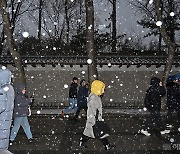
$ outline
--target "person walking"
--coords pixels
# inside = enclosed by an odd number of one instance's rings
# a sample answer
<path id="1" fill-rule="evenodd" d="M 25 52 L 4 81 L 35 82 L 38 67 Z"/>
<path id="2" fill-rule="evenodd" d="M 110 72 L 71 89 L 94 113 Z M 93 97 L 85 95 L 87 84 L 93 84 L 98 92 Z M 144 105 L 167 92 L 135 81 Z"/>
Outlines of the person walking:
<path id="1" fill-rule="evenodd" d="M 9 140 L 10 130 L 12 119 L 13 110 L 14 106 L 14 90 L 11 84 L 11 72 L 7 69 L 0 69 L 0 154 L 13 154 L 8 150 L 9 144 Z"/>
<path id="2" fill-rule="evenodd" d="M 177 111 L 178 119 L 179 123 L 180 121 L 180 84 L 178 80 L 174 80 L 171 82 L 167 82 L 166 86 L 167 88 L 167 109 L 168 109 L 166 122 L 167 122 L 166 126 L 167 128 L 171 128 L 173 127 L 172 120 L 174 110 L 176 113 Z"/>
<path id="3" fill-rule="evenodd" d="M 150 87 L 147 89 L 144 102 L 146 107 L 150 114 L 149 121 L 147 119 L 145 122 L 143 127 L 145 127 L 139 131 L 141 133 L 147 136 L 150 136 L 153 130 L 156 130 L 162 134 L 165 134 L 170 132 L 169 130 L 165 130 L 162 124 L 160 112 L 161 106 L 161 98 L 166 95 L 166 90 L 162 83 L 160 79 L 156 77 L 153 77 L 151 78 Z"/>
<path id="4" fill-rule="evenodd" d="M 87 113 L 87 117 L 86 124 L 82 137 L 80 138 L 79 147 L 87 148 L 87 143 L 89 139 L 94 139 L 95 137 L 93 129 L 94 124 L 95 126 L 96 120 L 96 116 L 98 120 L 99 121 L 103 121 L 102 116 L 102 103 L 101 98 L 100 96 L 104 93 L 105 85 L 102 81 L 98 80 L 94 80 L 91 85 L 91 92 L 89 95 L 88 101 L 87 104 L 88 108 Z M 114 148 L 115 148 L 115 146 L 110 144 L 107 138 L 109 135 L 110 134 L 106 134 L 99 138 L 97 138 L 101 141 L 105 148 L 105 150 L 110 150 Z M 98 111 L 98 116 L 97 114 Z"/>
<path id="5" fill-rule="evenodd" d="M 32 133 L 30 129 L 30 126 L 28 121 L 28 117 L 27 117 L 29 113 L 28 112 L 28 108 L 32 101 L 26 94 L 26 87 L 23 83 L 22 85 L 17 86 L 17 92 L 15 96 L 14 113 L 13 112 L 14 120 L 14 121 L 10 136 L 10 141 L 11 143 L 15 142 L 15 139 L 18 133 L 20 127 L 21 125 L 28 139 L 29 143 L 31 143 L 34 139 L 32 135 Z"/>
<path id="6" fill-rule="evenodd" d="M 76 114 L 74 118 L 76 119 L 74 120 L 77 120 L 81 110 L 84 109 L 87 114 L 87 102 L 88 92 L 89 90 L 88 85 L 85 79 L 83 79 L 80 81 L 80 85 L 78 90 L 77 99 L 77 106 L 78 108 Z"/>
<path id="7" fill-rule="evenodd" d="M 73 77 L 72 82 L 69 89 L 69 106 L 64 110 L 62 110 L 61 115 L 62 118 L 64 118 L 64 114 L 66 114 L 73 109 L 74 109 L 74 113 L 78 112 L 77 111 L 77 94 L 78 82 L 78 78 L 77 77 Z"/>

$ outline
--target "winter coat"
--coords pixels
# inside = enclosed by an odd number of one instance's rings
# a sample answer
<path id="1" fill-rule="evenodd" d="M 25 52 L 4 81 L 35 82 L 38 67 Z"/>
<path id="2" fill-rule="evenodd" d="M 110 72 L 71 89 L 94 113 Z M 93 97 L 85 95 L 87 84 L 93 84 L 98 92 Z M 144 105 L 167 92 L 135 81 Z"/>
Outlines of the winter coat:
<path id="1" fill-rule="evenodd" d="M 167 88 L 167 105 L 168 109 L 172 108 L 171 109 L 179 110 L 180 108 L 180 87 L 177 83 L 171 82 L 169 84 L 168 82 L 166 86 Z"/>
<path id="2" fill-rule="evenodd" d="M 77 90 L 78 84 L 73 82 L 72 82 L 69 89 L 69 98 L 77 98 Z"/>
<path id="3" fill-rule="evenodd" d="M 152 110 L 160 111 L 161 107 L 161 97 L 163 97 L 166 93 L 165 87 L 164 86 L 160 86 L 159 83 L 160 83 L 160 79 L 155 77 L 154 76 L 151 80 L 150 86 L 146 92 L 145 101 L 144 99 L 145 106 L 147 109 L 151 111 Z"/>
<path id="4" fill-rule="evenodd" d="M 14 110 L 14 118 L 17 117 L 29 116 L 28 115 L 29 113 L 28 108 L 31 103 L 31 99 L 26 96 L 26 95 L 22 93 L 22 91 L 25 87 L 25 85 L 19 85 L 17 88 L 17 92 L 15 97 Z"/>
<path id="5" fill-rule="evenodd" d="M 80 85 L 78 90 L 77 99 L 77 106 L 80 107 L 86 107 L 87 105 L 88 90 L 89 89 L 85 86 L 87 85 L 82 85 L 82 83 L 86 80 L 81 80 Z"/>
<path id="6" fill-rule="evenodd" d="M 1 97 L 4 93 L 6 96 L 5 99 L 1 100 L 0 101 L 0 150 L 4 150 L 8 149 L 9 143 L 10 128 L 12 120 L 12 117 L 14 105 L 14 90 L 11 84 L 11 72 L 7 69 L 3 70 L 0 70 L 0 88 L 2 91 L 0 92 L 0 99 L 1 99 Z M 3 91 L 4 89 L 4 92 Z"/>
<path id="7" fill-rule="evenodd" d="M 102 121 L 102 103 L 100 95 L 103 93 L 98 92 L 103 90 L 101 89 L 104 88 L 105 88 L 105 84 L 103 82 L 96 80 L 92 83 L 91 88 L 91 92 L 89 96 L 87 106 L 88 106 L 87 115 L 87 119 L 85 128 L 83 133 L 86 137 L 87 136 L 91 138 L 95 138 L 92 126 L 96 123 L 96 114 L 97 110 L 99 111 L 98 118 L 99 121 Z M 99 95 L 97 95 L 98 93 Z"/>

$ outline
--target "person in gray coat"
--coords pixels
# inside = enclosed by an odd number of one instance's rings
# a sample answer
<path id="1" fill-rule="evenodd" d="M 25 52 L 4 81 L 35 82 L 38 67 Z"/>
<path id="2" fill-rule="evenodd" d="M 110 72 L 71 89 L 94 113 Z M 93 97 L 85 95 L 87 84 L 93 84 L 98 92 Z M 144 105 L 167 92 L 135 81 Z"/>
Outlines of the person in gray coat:
<path id="1" fill-rule="evenodd" d="M 98 110 L 98 117 L 97 115 L 98 121 L 103 121 L 102 116 L 102 103 L 101 98 L 100 96 L 104 93 L 105 85 L 102 81 L 96 80 L 92 82 L 91 87 L 91 92 L 88 99 L 87 106 L 88 107 L 87 114 L 87 119 L 86 124 L 82 137 L 81 136 L 79 146 L 85 148 L 87 148 L 87 142 L 90 138 L 94 139 L 95 138 L 93 130 L 93 126 L 95 125 L 96 121 L 96 115 Z M 99 138 L 98 137 L 103 144 L 105 148 L 105 150 L 110 150 L 114 148 L 115 148 L 115 146 L 110 144 L 107 138 L 109 135 L 110 134 L 106 134 Z"/>
<path id="2" fill-rule="evenodd" d="M 14 105 L 14 90 L 11 84 L 11 72 L 7 69 L 0 69 L 0 154 L 12 154 L 10 153 L 12 152 L 8 151 L 9 144 L 10 126 L 11 128 L 12 117 Z"/>
<path id="3" fill-rule="evenodd" d="M 11 129 L 10 142 L 12 143 L 14 142 L 17 134 L 20 127 L 21 125 L 27 137 L 29 142 L 31 142 L 35 139 L 32 136 L 31 129 L 30 131 L 30 126 L 28 121 L 28 117 L 27 117 L 29 113 L 28 108 L 32 101 L 26 94 L 26 86 L 22 84 L 22 85 L 17 86 L 17 92 L 15 96 L 14 111 L 13 115 L 14 117 L 14 121 L 12 131 Z"/>

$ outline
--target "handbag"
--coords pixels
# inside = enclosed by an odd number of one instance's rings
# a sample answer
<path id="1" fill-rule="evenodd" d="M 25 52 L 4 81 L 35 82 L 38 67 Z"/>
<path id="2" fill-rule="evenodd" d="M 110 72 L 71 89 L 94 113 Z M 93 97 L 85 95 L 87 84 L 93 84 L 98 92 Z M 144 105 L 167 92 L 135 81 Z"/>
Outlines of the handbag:
<path id="1" fill-rule="evenodd" d="M 101 139 L 109 136 L 110 132 L 110 128 L 105 121 L 99 121 L 98 118 L 99 111 L 97 109 L 96 113 L 96 117 L 95 115 L 96 121 L 96 123 L 92 126 L 93 128 L 93 130 L 95 138 L 100 138 Z"/>

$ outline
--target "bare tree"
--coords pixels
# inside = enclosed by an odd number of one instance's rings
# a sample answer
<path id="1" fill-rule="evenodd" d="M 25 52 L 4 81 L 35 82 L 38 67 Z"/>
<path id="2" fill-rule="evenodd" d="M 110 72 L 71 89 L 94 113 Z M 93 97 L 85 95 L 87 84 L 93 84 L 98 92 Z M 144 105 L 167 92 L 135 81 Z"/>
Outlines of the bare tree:
<path id="1" fill-rule="evenodd" d="M 171 70 L 174 57 L 175 48 L 176 48 L 175 44 L 170 36 L 168 35 L 167 30 L 165 27 L 167 25 L 163 25 L 165 24 L 163 23 L 162 22 L 162 10 L 161 12 L 162 5 L 161 7 L 162 3 L 161 0 L 156 0 L 155 6 L 157 18 L 157 21 L 163 24 L 162 25 L 160 23 L 160 32 L 164 41 L 168 48 L 168 56 L 167 61 L 165 66 L 163 75 L 162 80 L 164 83 L 168 77 Z"/>
<path id="2" fill-rule="evenodd" d="M 116 29 L 116 0 L 109 0 L 109 1 L 112 5 L 113 6 L 112 9 L 113 7 L 111 16 L 112 24 L 112 47 L 111 51 L 114 52 L 116 52 L 116 45 L 117 43 L 116 32 L 117 34 Z"/>
<path id="3" fill-rule="evenodd" d="M 6 0 L 1 0 L 0 3 L 1 14 L 3 19 L 3 23 L 4 31 L 6 36 L 7 44 L 9 51 L 14 61 L 16 69 L 15 76 L 15 84 L 26 84 L 26 82 L 24 70 L 22 62 L 21 57 L 17 51 L 13 37 L 12 28 L 11 24 L 10 23 L 10 19 L 9 15 L 10 16 L 8 11 L 7 10 L 7 4 Z"/>
<path id="4" fill-rule="evenodd" d="M 98 77 L 96 63 L 95 55 L 96 56 L 94 49 L 94 11 L 93 0 L 85 0 L 86 14 L 86 52 L 87 50 L 88 58 L 93 62 L 88 64 L 88 79 L 90 83 L 95 79 L 99 78 Z"/>
<path id="5" fill-rule="evenodd" d="M 35 0 L 33 0 L 30 2 L 29 2 L 26 0 L 16 1 L 18 0 L 11 0 L 6 2 L 8 3 L 7 7 L 7 10 L 9 10 L 10 21 L 12 33 L 14 33 L 15 29 L 17 26 L 18 22 L 20 19 L 26 12 L 31 11 L 30 9 L 33 4 L 33 1 Z M 5 38 L 4 35 L 4 30 L 2 30 L 1 37 L 0 50 L 1 48 L 0 53 L 1 55 L 3 48 L 4 50 L 4 45 L 3 47 Z"/>
<path id="6" fill-rule="evenodd" d="M 132 4 L 136 10 L 140 12 L 143 15 L 141 20 L 136 22 L 145 28 L 147 28 L 150 30 L 148 34 L 145 35 L 145 37 L 148 37 L 152 35 L 156 36 L 159 35 L 159 52 L 161 49 L 162 36 L 159 27 L 157 27 L 156 23 L 157 17 L 155 5 L 155 1 L 143 0 L 145 1 L 133 0 L 129 0 L 130 4 Z M 167 30 L 166 31 L 172 42 L 176 43 L 175 36 L 175 31 L 176 31 L 180 30 L 180 26 L 179 22 L 180 12 L 179 13 L 180 2 L 177 0 L 163 0 L 165 1 L 161 1 L 160 9 L 162 21 L 165 26 L 163 27 Z M 174 15 L 171 14 L 174 13 Z"/>

